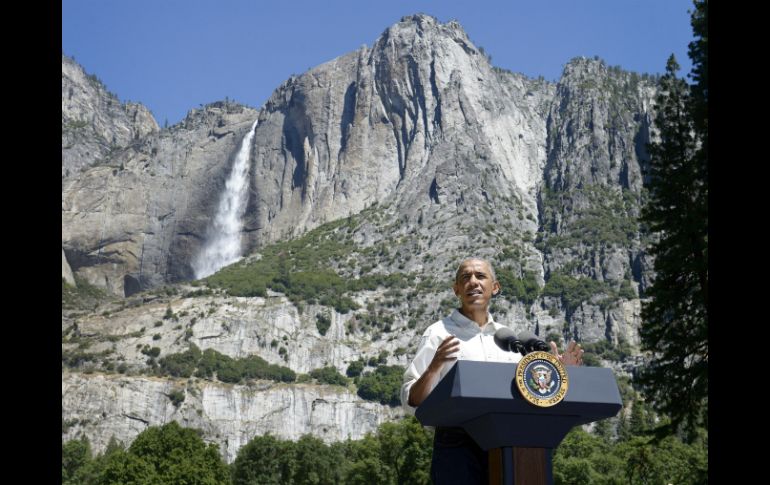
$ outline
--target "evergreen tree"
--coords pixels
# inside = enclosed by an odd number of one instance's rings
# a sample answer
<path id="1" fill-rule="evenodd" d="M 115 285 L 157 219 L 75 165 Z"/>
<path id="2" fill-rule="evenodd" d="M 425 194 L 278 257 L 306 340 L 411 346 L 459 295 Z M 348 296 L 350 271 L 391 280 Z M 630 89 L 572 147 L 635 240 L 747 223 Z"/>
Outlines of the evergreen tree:
<path id="1" fill-rule="evenodd" d="M 163 480 L 158 472 L 148 460 L 125 451 L 121 449 L 117 449 L 110 453 L 104 455 L 100 461 L 99 472 L 95 481 L 90 483 L 97 485 L 112 485 L 116 484 L 137 485 L 145 485 L 165 483 L 182 483 Z M 209 482 L 197 481 L 188 481 L 184 483 L 194 483 L 202 485 Z"/>
<path id="2" fill-rule="evenodd" d="M 341 483 L 342 476 L 339 464 L 344 458 L 338 454 L 338 450 L 327 445 L 317 437 L 307 434 L 301 437 L 294 445 L 295 453 L 295 465 L 293 481 L 293 485 L 311 485 Z"/>
<path id="3" fill-rule="evenodd" d="M 595 435 L 603 439 L 607 443 L 611 441 L 613 434 L 613 422 L 609 419 L 604 419 L 597 422 L 593 431 Z"/>
<path id="4" fill-rule="evenodd" d="M 644 402 L 638 399 L 633 402 L 631 414 L 629 421 L 629 426 L 630 432 L 634 435 L 642 435 L 649 430 L 648 429 L 647 410 Z"/>
<path id="5" fill-rule="evenodd" d="M 656 410 L 671 417 L 670 423 L 658 430 L 661 437 L 680 427 L 691 430 L 704 421 L 708 407 L 708 245 L 707 114 L 707 1 L 695 2 L 692 22 L 697 40 L 690 44 L 695 85 L 691 90 L 685 81 L 676 77 L 679 67 L 673 55 L 668 60 L 665 75 L 661 78 L 656 121 L 659 140 L 649 145 L 650 161 L 650 200 L 643 210 L 642 219 L 659 238 L 649 251 L 654 257 L 655 280 L 645 296 L 650 299 L 643 303 L 641 337 L 643 350 L 652 351 L 652 359 L 647 367 L 640 372 L 639 382 L 647 399 Z"/>
<path id="6" fill-rule="evenodd" d="M 290 483 L 293 475 L 295 474 L 296 464 L 295 447 L 291 441 L 284 441 L 269 435 L 255 437 L 240 449 L 235 460 L 231 466 L 232 474 L 232 484 L 237 485 L 257 484 L 272 485 L 279 485 Z"/>
<path id="7" fill-rule="evenodd" d="M 630 429 L 629 419 L 627 417 L 625 413 L 625 408 L 621 408 L 619 415 L 617 427 L 617 438 L 618 442 L 623 442 L 628 441 L 632 437 Z"/>
<path id="8" fill-rule="evenodd" d="M 92 460 L 90 444 L 87 438 L 82 438 L 68 441 L 62 445 L 62 483 L 66 483 L 70 478 L 74 477 L 77 471 L 86 465 Z"/>
<path id="9" fill-rule="evenodd" d="M 130 471 L 145 474 L 157 474 L 157 481 L 137 481 L 137 483 L 171 483 L 195 485 L 210 485 L 229 484 L 230 480 L 228 469 L 222 458 L 216 445 L 204 443 L 197 430 L 181 427 L 175 420 L 161 427 L 150 427 L 138 435 L 125 454 L 119 450 L 114 454 L 124 454 L 128 460 L 121 466 Z M 139 462 L 144 461 L 148 466 Z"/>

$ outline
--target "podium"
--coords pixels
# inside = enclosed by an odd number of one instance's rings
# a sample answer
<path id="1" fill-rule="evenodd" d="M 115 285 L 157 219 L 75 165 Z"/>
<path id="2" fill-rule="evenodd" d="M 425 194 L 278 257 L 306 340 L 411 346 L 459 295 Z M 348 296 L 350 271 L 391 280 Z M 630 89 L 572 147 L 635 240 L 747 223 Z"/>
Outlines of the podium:
<path id="1" fill-rule="evenodd" d="M 570 384 L 562 402 L 550 407 L 538 407 L 523 399 L 516 385 L 515 376 L 517 364 L 458 360 L 416 410 L 415 414 L 420 423 L 427 426 L 462 427 L 481 448 L 489 452 L 490 484 L 519 485 L 553 485 L 551 453 L 574 426 L 585 424 L 614 416 L 622 408 L 622 400 L 612 371 L 606 368 L 575 366 L 565 366 Z"/>

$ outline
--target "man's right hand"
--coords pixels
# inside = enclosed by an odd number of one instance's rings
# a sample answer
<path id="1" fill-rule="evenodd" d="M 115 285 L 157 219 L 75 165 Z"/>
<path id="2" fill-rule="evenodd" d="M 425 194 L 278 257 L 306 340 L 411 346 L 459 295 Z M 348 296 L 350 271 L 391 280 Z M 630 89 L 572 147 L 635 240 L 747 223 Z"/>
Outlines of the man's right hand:
<path id="1" fill-rule="evenodd" d="M 459 350 L 460 342 L 461 341 L 452 335 L 448 335 L 441 343 L 438 347 L 432 360 L 429 366 L 430 371 L 439 373 L 444 363 L 457 360 L 457 353 Z"/>
<path id="2" fill-rule="evenodd" d="M 460 340 L 450 334 L 440 343 L 427 369 L 413 385 L 410 390 L 409 395 L 408 404 L 413 407 L 419 406 L 427 396 L 437 381 L 443 366 L 446 362 L 451 362 L 457 360 L 456 354 L 459 350 Z"/>

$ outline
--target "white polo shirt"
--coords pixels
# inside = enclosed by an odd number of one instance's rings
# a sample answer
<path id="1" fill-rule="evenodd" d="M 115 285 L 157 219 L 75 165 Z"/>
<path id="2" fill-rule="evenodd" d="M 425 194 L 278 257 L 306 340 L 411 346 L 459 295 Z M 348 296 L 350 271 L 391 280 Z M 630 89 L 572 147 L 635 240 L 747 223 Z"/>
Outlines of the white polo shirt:
<path id="1" fill-rule="evenodd" d="M 458 360 L 505 362 L 517 363 L 521 358 L 522 354 L 503 350 L 494 342 L 494 333 L 505 326 L 494 321 L 490 313 L 487 317 L 487 323 L 481 327 L 475 322 L 467 318 L 456 309 L 451 315 L 429 326 L 425 331 L 420 341 L 416 355 L 404 374 L 401 395 L 402 404 L 407 413 L 414 414 L 415 408 L 407 404 L 411 387 L 427 369 L 435 354 L 437 348 L 444 339 L 451 334 L 460 340 L 459 350 L 457 354 Z M 444 362 L 440 373 L 439 378 L 430 390 L 449 372 L 455 361 Z"/>

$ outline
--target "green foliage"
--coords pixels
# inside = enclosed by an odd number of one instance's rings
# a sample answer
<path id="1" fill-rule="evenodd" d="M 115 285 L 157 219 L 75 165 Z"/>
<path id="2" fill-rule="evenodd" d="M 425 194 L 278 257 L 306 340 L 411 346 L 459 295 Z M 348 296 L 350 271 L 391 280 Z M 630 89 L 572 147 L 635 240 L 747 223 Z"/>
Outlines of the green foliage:
<path id="1" fill-rule="evenodd" d="M 295 443 L 268 435 L 255 437 L 240 450 L 232 466 L 233 484 L 326 484 L 337 483 L 341 484 L 426 485 L 430 483 L 429 472 L 432 449 L 432 432 L 426 430 L 411 416 L 399 422 L 382 424 L 375 434 L 367 434 L 362 440 L 341 442 L 327 445 L 317 438 L 305 434 Z"/>
<path id="2" fill-rule="evenodd" d="M 545 338 L 545 341 L 548 342 L 554 341 L 557 345 L 557 347 L 561 348 L 562 346 L 562 335 L 558 333 L 554 332 L 548 332 Z"/>
<path id="3" fill-rule="evenodd" d="M 634 299 L 638 297 L 636 293 L 633 289 L 629 280 L 623 280 L 619 289 L 618 294 L 619 297 L 629 300 Z"/>
<path id="4" fill-rule="evenodd" d="M 66 350 L 62 352 L 62 363 L 69 367 L 77 367 L 84 363 L 96 361 L 98 360 L 98 354 L 88 353 L 78 350 Z"/>
<path id="5" fill-rule="evenodd" d="M 643 435 L 652 429 L 655 424 L 654 414 L 645 402 L 639 399 L 633 400 L 631 415 L 629 419 L 629 432 L 634 435 Z"/>
<path id="6" fill-rule="evenodd" d="M 68 441 L 62 444 L 62 483 L 66 483 L 69 480 L 74 477 L 77 470 L 83 467 L 92 461 L 92 455 L 89 441 L 85 438 Z"/>
<path id="7" fill-rule="evenodd" d="M 292 441 L 284 441 L 269 435 L 255 437 L 239 450 L 236 458 L 231 467 L 233 485 L 249 485 L 253 484 L 278 485 L 290 483 L 296 468 L 296 457 Z"/>
<path id="8" fill-rule="evenodd" d="M 592 353 L 586 352 L 583 356 L 583 362 L 585 366 L 596 367 L 601 367 L 602 365 L 601 360 L 596 355 Z"/>
<path id="9" fill-rule="evenodd" d="M 340 374 L 334 366 L 328 366 L 320 369 L 315 369 L 310 372 L 310 376 L 317 380 L 319 383 L 347 386 L 348 382 L 348 379 Z"/>
<path id="10" fill-rule="evenodd" d="M 692 26 L 696 38 L 690 45 L 695 85 L 691 87 L 682 79 L 675 77 L 679 67 L 673 55 L 668 60 L 665 75 L 661 78 L 656 123 L 660 140 L 647 146 L 650 154 L 649 183 L 650 197 L 641 217 L 651 232 L 660 236 L 649 251 L 654 257 L 655 279 L 645 295 L 650 298 L 642 304 L 641 349 L 653 352 L 652 359 L 639 375 L 639 381 L 647 398 L 660 413 L 671 417 L 670 430 L 682 425 L 691 430 L 707 420 L 708 408 L 708 136 L 707 1 L 696 1 L 692 17 Z"/>
<path id="11" fill-rule="evenodd" d="M 351 320 L 358 328 L 370 330 L 375 330 L 390 331 L 395 320 L 394 316 L 383 310 L 380 310 L 376 312 L 365 312 L 356 314 L 353 320 Z"/>
<path id="12" fill-rule="evenodd" d="M 226 383 L 239 383 L 246 379 L 268 379 L 280 382 L 294 382 L 296 378 L 296 373 L 287 367 L 270 364 L 259 356 L 254 355 L 240 359 L 233 359 L 212 349 L 202 352 L 192 344 L 189 349 L 182 353 L 172 354 L 159 360 L 159 370 L 161 374 L 187 378 L 194 374 L 199 377 L 214 378 Z"/>
<path id="13" fill-rule="evenodd" d="M 541 290 L 533 273 L 529 272 L 525 272 L 523 278 L 516 277 L 511 270 L 506 268 L 497 268 L 496 275 L 501 287 L 501 295 L 512 302 L 523 302 L 530 306 L 540 295 Z"/>
<path id="14" fill-rule="evenodd" d="M 331 325 L 331 319 L 326 315 L 322 313 L 318 313 L 316 316 L 316 325 L 318 330 L 321 335 L 325 335 Z"/>
<path id="15" fill-rule="evenodd" d="M 339 227 L 347 221 L 343 219 L 324 225 L 294 240 L 274 244 L 261 249 L 261 259 L 232 265 L 223 269 L 205 280 L 210 286 L 226 289 L 229 294 L 239 296 L 265 296 L 267 288 L 282 292 L 295 304 L 302 302 L 317 303 L 334 307 L 338 312 L 345 313 L 358 307 L 349 297 L 345 296 L 346 284 L 330 266 L 331 262 L 344 261 L 355 247 L 337 235 Z"/>
<path id="16" fill-rule="evenodd" d="M 62 445 L 62 481 L 65 485 L 130 483 L 143 484 L 180 483 L 197 484 L 328 484 L 430 484 L 429 473 L 432 450 L 432 432 L 422 427 L 412 415 L 397 422 L 383 423 L 377 430 L 356 441 L 349 440 L 328 445 L 316 437 L 304 435 L 296 443 L 269 435 L 255 437 L 240 449 L 229 473 L 214 444 L 207 445 L 200 439 L 198 431 L 180 427 L 175 421 L 162 427 L 152 426 L 141 433 L 127 451 L 113 439 L 104 454 L 92 459 L 87 440 L 73 440 Z M 696 439 L 688 445 L 675 436 L 668 436 L 656 444 L 649 438 L 629 433 L 627 439 L 616 443 L 610 442 L 609 433 L 590 434 L 576 426 L 553 452 L 554 483 L 563 484 L 585 483 L 595 484 L 658 483 L 696 484 L 707 483 L 708 459 L 707 433 L 701 428 Z"/>
<path id="17" fill-rule="evenodd" d="M 392 406 L 396 406 L 400 405 L 400 390 L 404 369 L 400 366 L 393 366 L 379 365 L 374 372 L 366 373 L 359 377 L 357 385 L 358 387 L 358 395 L 362 398 L 368 400 L 375 401 Z"/>
<path id="18" fill-rule="evenodd" d="M 348 367 L 346 371 L 346 375 L 351 378 L 359 376 L 362 372 L 365 366 L 365 362 L 361 359 L 351 362 Z"/>
<path id="19" fill-rule="evenodd" d="M 554 451 L 553 456 L 553 474 L 554 484 L 593 483 L 608 483 L 599 481 L 601 476 L 596 469 L 595 463 L 599 457 L 606 455 L 609 451 L 609 446 L 600 438 L 587 433 L 581 428 L 573 428 Z"/>
<path id="20" fill-rule="evenodd" d="M 197 485 L 230 485 L 230 479 L 227 465 L 223 461 L 215 444 L 206 445 L 195 430 L 180 427 L 175 421 L 161 427 L 151 426 L 138 435 L 127 451 L 112 438 L 103 454 L 93 459 L 87 458 L 82 444 L 71 441 L 63 444 L 62 449 L 63 466 L 62 483 L 68 485 L 88 484 L 101 485 L 127 484 L 146 485 L 167 483 Z"/>
<path id="21" fill-rule="evenodd" d="M 576 278 L 560 273 L 553 273 L 546 283 L 542 295 L 560 298 L 568 315 L 573 313 L 583 302 L 590 301 L 594 296 L 604 294 L 613 294 L 612 289 L 603 283 L 589 278 Z"/>
<path id="22" fill-rule="evenodd" d="M 170 392 L 168 396 L 174 406 L 174 407 L 178 408 L 185 399 L 185 391 L 176 389 Z"/>
<path id="23" fill-rule="evenodd" d="M 75 275 L 75 280 L 76 286 L 69 285 L 62 277 L 62 310 L 93 310 L 100 304 L 111 300 L 113 297 L 100 288 L 90 284 L 86 280 Z"/>
<path id="24" fill-rule="evenodd" d="M 329 446 L 318 438 L 311 435 L 303 435 L 293 446 L 294 455 L 296 458 L 292 483 L 296 485 L 310 485 L 340 483 L 342 479 L 342 471 L 338 465 L 344 460 L 338 448 Z"/>
<path id="25" fill-rule="evenodd" d="M 161 427 L 151 426 L 138 435 L 129 448 L 128 453 L 150 464 L 159 477 L 156 483 L 221 484 L 230 484 L 229 475 L 227 466 L 222 459 L 215 444 L 206 445 L 200 437 L 197 430 L 181 427 L 177 422 L 173 421 Z"/>
<path id="26" fill-rule="evenodd" d="M 163 482 L 161 476 L 148 460 L 142 458 L 122 450 L 116 450 L 115 452 L 105 455 L 104 459 L 100 462 L 100 471 L 96 483 L 107 485 L 112 484 L 126 483 L 135 484 L 170 483 L 168 482 Z"/>
<path id="27" fill-rule="evenodd" d="M 625 339 L 619 339 L 619 342 L 617 346 L 613 345 L 609 340 L 601 340 L 589 343 L 583 342 L 581 345 L 585 352 L 584 357 L 584 361 L 586 365 L 590 365 L 586 359 L 585 361 L 586 356 L 591 356 L 595 354 L 596 356 L 606 360 L 618 362 L 623 362 L 632 355 L 632 350 L 630 345 Z"/>
<path id="28" fill-rule="evenodd" d="M 539 247 L 547 253 L 560 248 L 574 248 L 582 246 L 593 248 L 601 248 L 612 245 L 624 247 L 632 243 L 639 233 L 639 223 L 637 219 L 638 207 L 635 197 L 629 197 L 626 190 L 619 192 L 603 185 L 585 185 L 585 186 L 567 191 L 556 191 L 545 187 L 541 195 L 543 209 L 544 228 L 555 227 L 557 218 L 562 221 L 558 235 L 548 231 L 539 233 Z"/>
<path id="29" fill-rule="evenodd" d="M 702 443 L 686 444 L 674 436 L 669 436 L 661 440 L 657 445 L 653 444 L 650 438 L 636 436 L 619 444 L 614 453 L 624 462 L 624 467 L 620 475 L 625 478 L 624 483 L 672 483 L 690 485 L 696 485 L 708 482 L 708 462 L 707 447 Z"/>
<path id="30" fill-rule="evenodd" d="M 158 347 L 154 347 L 150 348 L 149 345 L 146 345 L 142 348 L 141 353 L 149 356 L 150 357 L 155 358 L 159 356 L 161 351 L 162 350 Z"/>
<path id="31" fill-rule="evenodd" d="M 260 249 L 261 258 L 232 265 L 207 278 L 206 283 L 213 287 L 225 289 L 229 294 L 239 296 L 266 296 L 267 289 L 284 293 L 296 306 L 308 303 L 329 306 L 342 313 L 357 309 L 358 305 L 350 298 L 349 293 L 380 288 L 402 288 L 415 285 L 413 274 L 398 273 L 382 274 L 371 274 L 367 272 L 377 266 L 362 267 L 360 277 L 343 279 L 338 271 L 355 265 L 356 259 L 349 256 L 356 254 L 369 260 L 390 257 L 388 247 L 384 244 L 366 248 L 358 248 L 350 241 L 349 234 L 362 218 L 371 216 L 374 209 L 368 209 L 359 215 L 325 224 L 296 239 L 273 244 Z M 320 321 L 319 332 L 325 323 Z"/>
<path id="32" fill-rule="evenodd" d="M 667 437 L 657 446 L 653 445 L 649 438 L 631 435 L 629 439 L 618 444 L 611 444 L 608 439 L 587 433 L 582 428 L 578 427 L 570 431 L 554 452 L 553 459 L 554 484 L 590 483 L 595 484 L 658 483 L 696 484 L 707 483 L 707 446 L 702 442 L 687 445 L 674 436 Z"/>
<path id="33" fill-rule="evenodd" d="M 183 353 L 171 354 L 159 360 L 160 367 L 164 374 L 179 377 L 189 378 L 193 374 L 202 354 L 198 347 L 193 344 L 191 344 L 189 349 Z"/>
<path id="34" fill-rule="evenodd" d="M 215 294 L 210 288 L 201 288 L 196 290 L 187 292 L 183 295 L 186 298 L 208 296 Z M 201 283 L 197 281 L 194 281 L 189 283 L 195 287 Z"/>

